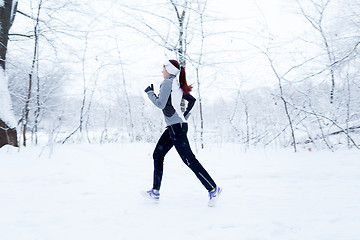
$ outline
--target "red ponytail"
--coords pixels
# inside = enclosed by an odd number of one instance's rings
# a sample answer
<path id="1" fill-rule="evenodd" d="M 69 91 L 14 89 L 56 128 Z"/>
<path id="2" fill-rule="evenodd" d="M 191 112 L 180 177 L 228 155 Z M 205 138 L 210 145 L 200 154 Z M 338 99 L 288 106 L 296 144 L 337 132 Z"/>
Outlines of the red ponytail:
<path id="1" fill-rule="evenodd" d="M 169 60 L 176 68 L 180 70 L 180 74 L 179 78 L 180 86 L 184 93 L 184 94 L 188 94 L 192 89 L 192 86 L 187 84 L 186 77 L 185 69 L 182 65 L 180 68 L 180 64 L 175 60 Z"/>
<path id="2" fill-rule="evenodd" d="M 187 84 L 186 77 L 185 68 L 182 66 L 181 66 L 179 79 L 180 81 L 180 86 L 185 94 L 187 94 L 192 90 L 192 86 Z"/>

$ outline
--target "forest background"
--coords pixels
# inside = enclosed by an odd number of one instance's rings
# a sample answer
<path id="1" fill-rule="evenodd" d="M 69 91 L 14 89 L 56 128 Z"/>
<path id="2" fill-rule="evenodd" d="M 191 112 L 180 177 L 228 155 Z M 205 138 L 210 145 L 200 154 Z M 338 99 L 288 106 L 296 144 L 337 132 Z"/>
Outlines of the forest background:
<path id="1" fill-rule="evenodd" d="M 82 142 L 97 143 L 120 142 L 156 142 L 165 127 L 161 111 L 152 106 L 143 90 L 153 82 L 156 93 L 162 80 L 161 70 L 164 59 L 178 59 L 186 68 L 188 82 L 193 85 L 193 94 L 197 101 L 190 118 L 190 137 L 196 148 L 204 148 L 209 143 L 221 144 L 227 142 L 235 143 L 245 150 L 256 147 L 307 149 L 321 149 L 360 148 L 360 84 L 358 46 L 360 42 L 360 2 L 356 0 L 339 0 L 239 1 L 187 0 L 125 1 L 27 0 L 18 2 L 16 14 L 9 35 L 5 75 L 0 86 L 7 86 L 11 97 L 11 104 L 1 103 L 0 119 L 17 129 L 19 146 L 41 143 L 52 147 L 54 143 Z M 9 116 L 7 109 L 12 111 L 13 116 Z M 0 1 L 2 8 L 6 1 Z"/>

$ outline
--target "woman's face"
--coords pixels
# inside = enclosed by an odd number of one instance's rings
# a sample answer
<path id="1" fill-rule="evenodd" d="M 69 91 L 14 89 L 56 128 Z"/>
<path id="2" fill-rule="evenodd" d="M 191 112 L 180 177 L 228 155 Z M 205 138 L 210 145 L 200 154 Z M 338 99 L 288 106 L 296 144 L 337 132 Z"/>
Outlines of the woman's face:
<path id="1" fill-rule="evenodd" d="M 166 71 L 165 66 L 163 66 L 163 70 L 162 71 L 164 79 L 165 79 L 169 76 L 171 75 Z"/>

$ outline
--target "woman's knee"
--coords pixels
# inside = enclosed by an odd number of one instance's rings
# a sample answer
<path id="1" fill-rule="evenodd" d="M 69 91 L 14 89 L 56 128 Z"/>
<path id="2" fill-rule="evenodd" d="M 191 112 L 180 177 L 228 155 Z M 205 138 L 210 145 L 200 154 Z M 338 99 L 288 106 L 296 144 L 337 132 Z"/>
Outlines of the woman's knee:
<path id="1" fill-rule="evenodd" d="M 198 162 L 198 161 L 195 156 L 195 155 L 191 153 L 192 154 L 189 154 L 185 156 L 183 156 L 181 157 L 183 161 L 186 165 L 191 166 L 195 164 L 195 166 Z"/>
<path id="2" fill-rule="evenodd" d="M 162 151 L 161 147 L 156 149 L 155 149 L 153 153 L 153 159 L 156 161 L 161 161 L 163 160 L 165 155 L 164 152 L 165 151 Z"/>

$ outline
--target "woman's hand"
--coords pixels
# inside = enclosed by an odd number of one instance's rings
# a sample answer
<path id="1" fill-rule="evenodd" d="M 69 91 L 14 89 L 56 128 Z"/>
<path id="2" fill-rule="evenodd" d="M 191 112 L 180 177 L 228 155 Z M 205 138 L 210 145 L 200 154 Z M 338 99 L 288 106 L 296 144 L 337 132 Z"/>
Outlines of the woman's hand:
<path id="1" fill-rule="evenodd" d="M 153 84 L 152 84 L 146 88 L 145 91 L 147 93 L 150 91 L 154 91 Z"/>

